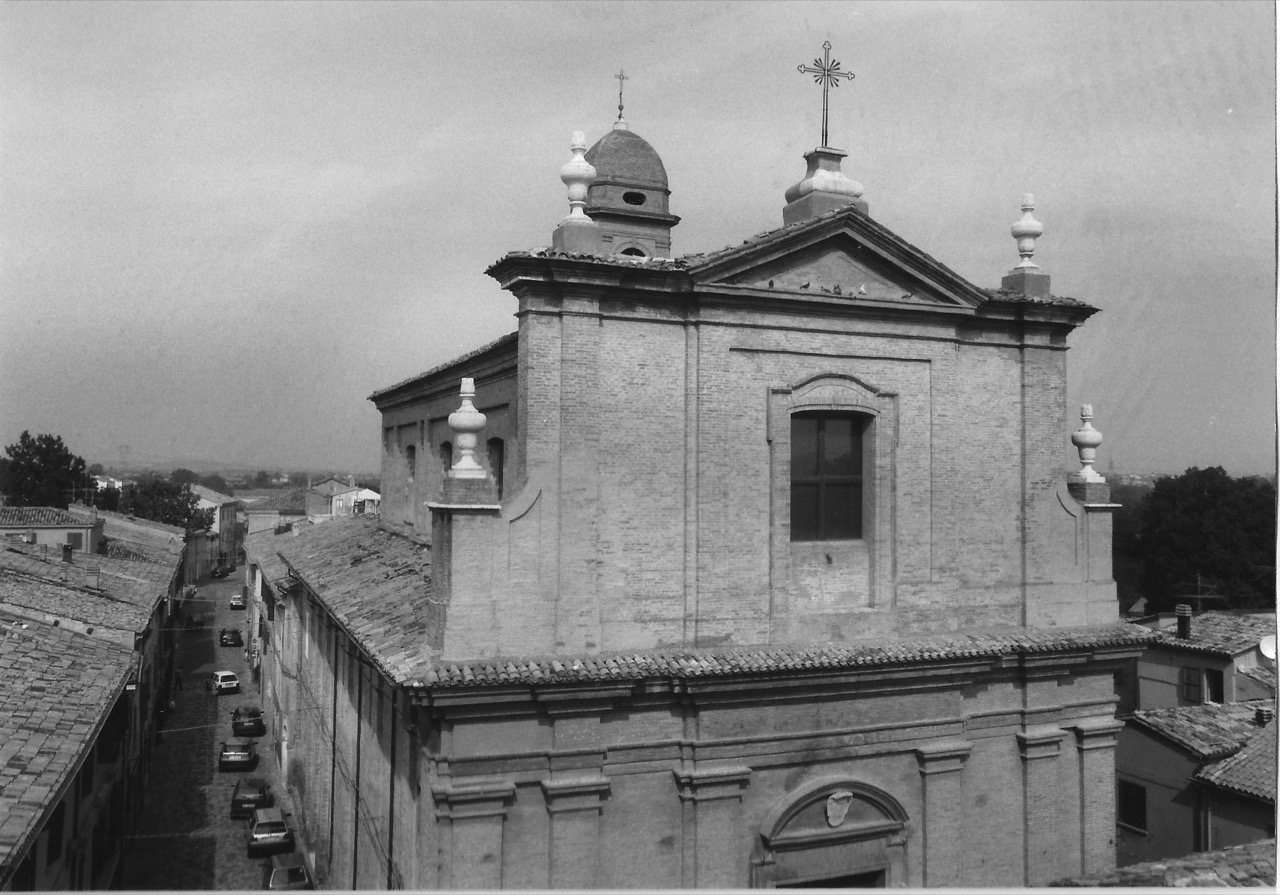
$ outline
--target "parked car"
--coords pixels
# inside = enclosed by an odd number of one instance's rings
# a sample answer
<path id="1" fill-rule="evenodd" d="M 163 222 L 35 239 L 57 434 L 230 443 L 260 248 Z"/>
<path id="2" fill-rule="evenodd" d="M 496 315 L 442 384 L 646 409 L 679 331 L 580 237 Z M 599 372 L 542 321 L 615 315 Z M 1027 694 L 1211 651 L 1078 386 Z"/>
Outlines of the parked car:
<path id="1" fill-rule="evenodd" d="M 257 764 L 258 758 L 254 741 L 241 737 L 234 737 L 222 742 L 218 763 L 219 770 L 252 770 Z"/>
<path id="2" fill-rule="evenodd" d="M 215 566 L 210 573 L 212 578 L 223 578 L 227 576 L 229 572 L 229 570 L 221 566 Z"/>
<path id="3" fill-rule="evenodd" d="M 207 688 L 216 694 L 227 693 L 238 693 L 240 689 L 240 683 L 236 674 L 228 670 L 219 670 L 210 673 L 206 683 Z"/>
<path id="4" fill-rule="evenodd" d="M 244 644 L 243 637 L 238 629 L 228 629 L 224 628 L 220 630 L 220 645 L 224 647 L 242 647 Z"/>
<path id="5" fill-rule="evenodd" d="M 300 853 L 292 852 L 287 854 L 273 856 L 269 865 L 265 870 L 263 888 L 269 890 L 309 890 L 314 888 L 303 857 Z"/>
<path id="6" fill-rule="evenodd" d="M 246 602 L 243 594 L 236 594 L 230 597 L 229 606 L 231 610 L 244 610 L 246 607 Z"/>
<path id="7" fill-rule="evenodd" d="M 250 857 L 277 852 L 292 851 L 295 844 L 293 831 L 288 827 L 283 812 L 278 808 L 255 809 L 246 826 L 246 840 L 247 852 Z"/>
<path id="8" fill-rule="evenodd" d="M 251 817 L 255 809 L 272 807 L 274 799 L 270 785 L 265 779 L 258 777 L 242 777 L 236 784 L 233 790 L 230 807 L 230 817 L 234 819 L 241 819 Z"/>
<path id="9" fill-rule="evenodd" d="M 260 708 L 255 705 L 243 705 L 236 708 L 232 713 L 232 732 L 237 736 L 262 736 L 266 734 L 265 722 Z"/>

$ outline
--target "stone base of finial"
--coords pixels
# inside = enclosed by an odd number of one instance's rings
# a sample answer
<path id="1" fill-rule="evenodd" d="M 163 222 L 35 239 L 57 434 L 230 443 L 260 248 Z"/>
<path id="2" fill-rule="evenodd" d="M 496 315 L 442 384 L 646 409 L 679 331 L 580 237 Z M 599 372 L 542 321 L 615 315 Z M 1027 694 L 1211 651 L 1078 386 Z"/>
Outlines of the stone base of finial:
<path id="1" fill-rule="evenodd" d="M 851 206 L 864 215 L 869 214 L 869 205 L 867 201 L 844 194 L 821 192 L 816 191 L 807 194 L 796 200 L 785 205 L 783 211 L 783 220 L 785 225 L 806 221 L 826 212 Z"/>
<path id="2" fill-rule="evenodd" d="M 565 218 L 553 233 L 553 248 L 558 251 L 589 254 L 598 254 L 602 252 L 601 230 L 599 224 L 585 217 L 579 218 Z"/>
<path id="3" fill-rule="evenodd" d="M 1068 492 L 1079 502 L 1085 504 L 1110 503 L 1110 487 L 1104 478 L 1095 474 L 1096 480 L 1087 480 L 1077 473 L 1070 476 L 1068 483 Z"/>
<path id="4" fill-rule="evenodd" d="M 497 504 L 496 489 L 491 478 L 486 475 L 478 478 L 461 478 L 450 475 L 445 477 L 440 503 L 456 506 L 464 505 L 491 506 Z"/>
<path id="5" fill-rule="evenodd" d="M 1038 268 L 1014 268 L 1010 273 L 1003 277 L 1001 283 L 1002 289 L 1024 295 L 1030 298 L 1045 299 L 1050 298 L 1050 276 Z"/>

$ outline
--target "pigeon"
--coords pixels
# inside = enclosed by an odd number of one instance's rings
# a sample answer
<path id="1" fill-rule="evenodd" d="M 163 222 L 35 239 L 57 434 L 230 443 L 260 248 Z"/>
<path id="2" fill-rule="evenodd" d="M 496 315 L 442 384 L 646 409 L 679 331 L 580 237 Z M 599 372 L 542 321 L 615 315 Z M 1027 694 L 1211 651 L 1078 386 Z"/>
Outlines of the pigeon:
<path id="1" fill-rule="evenodd" d="M 810 286 L 810 282 L 807 282 L 800 286 L 800 289 L 808 289 Z"/>

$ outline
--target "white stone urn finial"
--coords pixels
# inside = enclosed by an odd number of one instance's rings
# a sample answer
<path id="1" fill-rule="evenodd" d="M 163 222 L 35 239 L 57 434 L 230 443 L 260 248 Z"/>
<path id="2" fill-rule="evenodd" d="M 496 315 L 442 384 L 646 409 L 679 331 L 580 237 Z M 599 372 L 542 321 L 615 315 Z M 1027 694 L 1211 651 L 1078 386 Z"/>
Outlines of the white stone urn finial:
<path id="1" fill-rule="evenodd" d="M 1091 404 L 1082 404 L 1080 414 L 1083 426 L 1072 434 L 1071 441 L 1077 448 L 1082 468 L 1075 475 L 1076 479 L 1084 482 L 1099 483 L 1106 481 L 1092 468 L 1096 458 L 1096 449 L 1102 443 L 1103 435 L 1092 426 L 1093 412 Z"/>
<path id="2" fill-rule="evenodd" d="M 462 378 L 461 383 L 461 404 L 458 410 L 449 415 L 448 424 L 455 434 L 454 442 L 459 454 L 458 459 L 447 473 L 451 478 L 474 479 L 482 479 L 486 477 L 485 470 L 476 462 L 475 453 L 478 439 L 477 435 L 484 427 L 487 421 L 486 416 L 474 407 L 472 400 L 475 394 L 474 378 Z"/>
<path id="3" fill-rule="evenodd" d="M 583 157 L 587 148 L 584 132 L 575 130 L 572 135 L 571 150 L 574 157 L 561 168 L 560 178 L 568 188 L 570 212 L 566 219 L 572 221 L 588 221 L 591 219 L 583 212 L 589 186 L 596 180 L 596 169 Z"/>
<path id="4" fill-rule="evenodd" d="M 1030 193 L 1023 195 L 1021 207 L 1024 215 L 1011 226 L 1011 233 L 1017 242 L 1018 251 L 1022 259 L 1016 268 L 1039 268 L 1031 259 L 1034 253 L 1036 240 L 1044 231 L 1043 225 L 1035 219 L 1032 213 L 1034 209 L 1034 196 Z"/>

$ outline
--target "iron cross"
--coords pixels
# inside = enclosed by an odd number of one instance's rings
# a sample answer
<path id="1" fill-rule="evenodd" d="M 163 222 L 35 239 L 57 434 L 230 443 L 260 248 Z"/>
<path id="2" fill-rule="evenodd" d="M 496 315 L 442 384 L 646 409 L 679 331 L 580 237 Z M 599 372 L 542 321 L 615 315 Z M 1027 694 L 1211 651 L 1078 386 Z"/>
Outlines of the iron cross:
<path id="1" fill-rule="evenodd" d="M 619 104 L 618 109 L 619 111 L 618 120 L 621 121 L 623 117 L 623 81 L 630 79 L 625 74 L 623 69 L 620 69 L 619 73 L 613 77 L 619 80 Z"/>
<path id="2" fill-rule="evenodd" d="M 829 56 L 831 45 L 829 41 L 824 41 L 823 47 L 824 53 L 822 60 L 815 58 L 813 67 L 802 65 L 798 66 L 799 73 L 813 74 L 815 83 L 821 83 L 823 88 L 822 133 L 822 146 L 826 148 L 828 141 L 828 91 L 830 87 L 838 87 L 840 77 L 852 80 L 855 77 L 853 73 L 840 71 L 840 61 L 830 61 Z"/>

